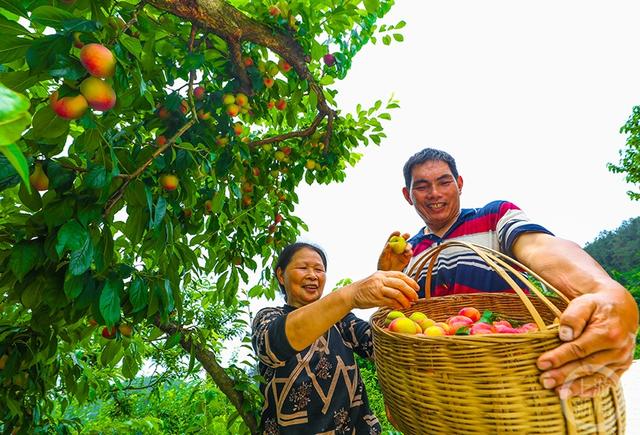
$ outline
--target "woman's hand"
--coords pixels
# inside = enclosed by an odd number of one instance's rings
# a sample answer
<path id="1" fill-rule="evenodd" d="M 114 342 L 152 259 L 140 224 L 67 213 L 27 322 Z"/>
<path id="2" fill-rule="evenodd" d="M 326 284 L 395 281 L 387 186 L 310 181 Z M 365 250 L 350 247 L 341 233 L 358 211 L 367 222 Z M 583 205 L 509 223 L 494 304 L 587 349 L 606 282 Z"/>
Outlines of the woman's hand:
<path id="1" fill-rule="evenodd" d="M 395 253 L 389 243 L 390 239 L 395 236 L 400 236 L 400 231 L 394 231 L 389 237 L 380 255 L 377 266 L 378 270 L 393 271 L 391 270 L 402 271 L 408 264 L 412 257 L 412 247 L 408 242 L 403 253 L 399 254 Z M 410 237 L 408 233 L 405 233 L 401 236 L 406 240 Z"/>
<path id="2" fill-rule="evenodd" d="M 413 302 L 417 300 L 418 296 L 419 284 L 402 272 L 396 271 L 378 271 L 368 277 L 344 287 L 342 291 L 346 292 L 349 296 L 352 308 L 358 308 L 363 309 L 382 306 L 386 306 L 398 309 L 405 308 L 409 308 Z"/>

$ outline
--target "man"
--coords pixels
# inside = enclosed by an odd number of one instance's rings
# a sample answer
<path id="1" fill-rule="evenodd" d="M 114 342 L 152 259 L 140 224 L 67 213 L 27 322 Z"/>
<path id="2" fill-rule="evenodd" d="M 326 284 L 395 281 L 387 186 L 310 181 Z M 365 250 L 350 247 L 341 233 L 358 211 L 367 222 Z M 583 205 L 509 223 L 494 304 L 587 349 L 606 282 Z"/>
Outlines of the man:
<path id="1" fill-rule="evenodd" d="M 617 378 L 631 365 L 638 323 L 638 309 L 630 293 L 608 275 L 600 265 L 575 243 L 554 236 L 546 229 L 529 221 L 525 214 L 514 204 L 504 201 L 495 201 L 480 209 L 461 209 L 459 200 L 464 181 L 458 173 L 454 159 L 446 152 L 428 148 L 412 156 L 404 166 L 405 186 L 402 191 L 408 203 L 413 206 L 426 225 L 420 232 L 410 239 L 404 252 L 396 255 L 387 242 L 379 259 L 378 268 L 382 270 L 403 270 L 421 252 L 446 240 L 461 240 L 486 246 L 512 256 L 538 274 L 572 300 L 560 319 L 559 336 L 564 344 L 541 355 L 536 363 L 542 372 L 540 380 L 545 389 L 554 389 L 563 399 L 574 396 L 593 397 L 608 381 L 613 373 Z M 455 261 L 439 266 L 436 279 L 432 284 L 432 295 L 439 296 L 455 293 L 506 290 L 505 283 L 498 277 L 488 278 L 493 274 L 482 268 L 478 261 L 457 252 L 449 257 Z M 425 270 L 418 277 L 423 297 Z M 395 231 L 391 236 L 401 234 Z"/>

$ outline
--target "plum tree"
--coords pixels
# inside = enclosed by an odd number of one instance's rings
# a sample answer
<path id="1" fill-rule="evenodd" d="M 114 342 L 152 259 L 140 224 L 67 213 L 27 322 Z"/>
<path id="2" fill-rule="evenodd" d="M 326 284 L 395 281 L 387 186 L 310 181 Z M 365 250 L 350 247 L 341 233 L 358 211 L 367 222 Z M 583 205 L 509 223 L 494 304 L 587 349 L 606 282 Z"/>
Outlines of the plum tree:
<path id="1" fill-rule="evenodd" d="M 0 3 L 0 35 L 10 49 L 2 50 L 0 74 L 0 199 L 0 301 L 6 309 L 0 315 L 0 355 L 11 349 L 0 379 L 24 378 L 24 384 L 5 387 L 0 395 L 0 418 L 6 431 L 19 426 L 27 434 L 67 423 L 54 412 L 60 404 L 109 396 L 113 387 L 135 377 L 149 355 L 160 356 L 168 367 L 185 358 L 184 373 L 204 369 L 230 401 L 249 432 L 257 432 L 260 400 L 249 373 L 221 365 L 221 346 L 212 320 L 200 307 L 221 304 L 241 318 L 247 297 L 274 297 L 278 290 L 271 268 L 274 255 L 301 233 L 305 225 L 295 214 L 298 187 L 302 182 L 324 184 L 345 181 L 347 167 L 358 163 L 360 146 L 381 143 L 385 137 L 382 123 L 397 103 L 377 101 L 350 114 L 337 109 L 334 82 L 347 76 L 354 56 L 380 32 L 379 22 L 391 8 L 393 0 L 355 0 L 343 9 L 312 1 L 278 2 L 277 13 L 264 2 L 149 0 L 145 2 L 20 0 Z M 49 180 L 46 193 L 40 193 L 43 184 L 28 181 L 40 164 Z M 180 188 L 173 190 L 157 182 L 164 173 L 180 178 Z M 338 59 L 334 66 L 327 69 L 322 56 L 330 52 Z M 203 276 L 212 282 L 206 289 L 192 287 Z M 117 325 L 130 325 L 135 334 L 128 337 Z M 287 218 L 273 224 L 275 212 Z M 242 125 L 242 133 L 236 136 L 235 124 Z M 90 319 L 103 328 L 88 326 Z"/>

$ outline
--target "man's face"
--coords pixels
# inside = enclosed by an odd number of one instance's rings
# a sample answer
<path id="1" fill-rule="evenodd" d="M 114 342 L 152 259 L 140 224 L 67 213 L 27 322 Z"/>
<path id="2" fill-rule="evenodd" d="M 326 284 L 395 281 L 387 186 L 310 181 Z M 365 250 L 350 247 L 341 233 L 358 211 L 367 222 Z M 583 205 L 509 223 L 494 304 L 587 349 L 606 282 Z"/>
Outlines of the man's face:
<path id="1" fill-rule="evenodd" d="M 406 187 L 402 189 L 405 198 L 417 211 L 431 231 L 442 237 L 441 230 L 446 230 L 456 219 L 460 211 L 460 194 L 463 183 L 462 176 L 455 179 L 447 163 L 440 161 L 428 161 L 413 167 L 412 172 L 412 182 L 409 191 Z"/>

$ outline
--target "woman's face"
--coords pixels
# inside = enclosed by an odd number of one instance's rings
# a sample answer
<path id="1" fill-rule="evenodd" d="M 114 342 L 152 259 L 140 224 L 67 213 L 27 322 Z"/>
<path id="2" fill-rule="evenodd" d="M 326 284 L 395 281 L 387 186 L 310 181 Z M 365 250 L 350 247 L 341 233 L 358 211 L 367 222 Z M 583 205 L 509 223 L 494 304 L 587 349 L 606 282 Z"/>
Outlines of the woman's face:
<path id="1" fill-rule="evenodd" d="M 318 253 L 312 249 L 308 248 L 302 248 L 295 253 L 284 271 L 279 267 L 276 272 L 278 280 L 284 287 L 287 297 L 287 303 L 292 306 L 297 308 L 308 304 L 317 300 L 321 297 L 326 282 L 325 269 L 322 259 Z"/>

